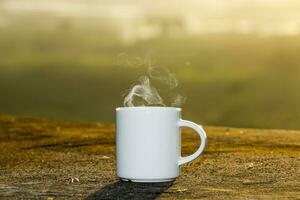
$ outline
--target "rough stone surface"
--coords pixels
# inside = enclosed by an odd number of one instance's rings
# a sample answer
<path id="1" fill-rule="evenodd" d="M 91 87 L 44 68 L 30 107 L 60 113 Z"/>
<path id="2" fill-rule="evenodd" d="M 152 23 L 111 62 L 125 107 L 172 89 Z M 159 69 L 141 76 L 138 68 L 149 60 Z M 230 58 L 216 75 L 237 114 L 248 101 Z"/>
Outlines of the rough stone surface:
<path id="1" fill-rule="evenodd" d="M 208 135 L 208 144 L 204 154 L 199 159 L 183 166 L 181 175 L 174 183 L 154 184 L 144 184 L 120 182 L 115 175 L 115 129 L 113 124 L 69 122 L 53 121 L 39 119 L 23 118 L 1 115 L 0 120 L 0 199 L 143 199 L 279 199 L 299 199 L 300 195 L 300 132 L 294 131 L 241 129 L 229 128 L 205 127 Z M 193 153 L 199 144 L 197 137 L 192 130 L 184 129 L 182 136 L 183 140 L 182 145 L 183 156 Z"/>

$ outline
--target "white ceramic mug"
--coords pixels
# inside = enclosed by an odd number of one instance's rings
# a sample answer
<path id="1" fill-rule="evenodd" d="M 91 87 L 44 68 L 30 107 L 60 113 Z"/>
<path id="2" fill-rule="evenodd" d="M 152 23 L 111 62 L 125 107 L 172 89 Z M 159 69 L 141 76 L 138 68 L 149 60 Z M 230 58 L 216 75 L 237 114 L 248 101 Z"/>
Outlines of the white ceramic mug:
<path id="1" fill-rule="evenodd" d="M 122 107 L 116 109 L 116 158 L 117 176 L 126 181 L 141 182 L 165 182 L 172 181 L 179 176 L 180 170 L 180 166 L 197 158 L 204 150 L 206 143 L 206 134 L 202 127 L 192 122 L 181 119 L 181 109 L 173 107 Z M 181 157 L 181 146 L 180 127 L 184 127 L 183 126 L 192 128 L 198 133 L 201 139 L 201 145 L 195 153 L 186 157 Z"/>

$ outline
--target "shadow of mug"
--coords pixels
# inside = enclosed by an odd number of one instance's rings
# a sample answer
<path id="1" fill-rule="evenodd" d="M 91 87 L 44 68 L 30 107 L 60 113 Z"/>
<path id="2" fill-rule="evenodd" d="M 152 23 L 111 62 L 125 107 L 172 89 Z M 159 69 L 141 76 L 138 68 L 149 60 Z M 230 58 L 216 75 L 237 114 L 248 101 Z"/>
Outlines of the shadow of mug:
<path id="1" fill-rule="evenodd" d="M 86 200 L 118 199 L 138 199 L 151 200 L 155 199 L 166 190 L 170 187 L 172 186 L 173 182 L 157 183 L 138 183 L 130 182 L 118 181 L 116 182 L 108 185 L 96 192 L 87 197 Z"/>

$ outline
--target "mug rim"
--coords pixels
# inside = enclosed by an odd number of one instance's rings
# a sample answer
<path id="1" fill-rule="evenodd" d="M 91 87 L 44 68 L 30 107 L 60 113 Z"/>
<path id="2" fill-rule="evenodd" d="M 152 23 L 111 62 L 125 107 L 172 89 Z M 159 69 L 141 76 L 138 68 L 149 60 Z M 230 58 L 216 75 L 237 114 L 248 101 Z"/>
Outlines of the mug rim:
<path id="1" fill-rule="evenodd" d="M 144 109 L 144 110 L 147 109 L 161 109 L 172 110 L 176 110 L 181 111 L 181 108 L 177 107 L 161 106 L 136 106 L 132 107 L 118 107 L 117 106 L 116 111 L 123 110 L 127 110 Z"/>

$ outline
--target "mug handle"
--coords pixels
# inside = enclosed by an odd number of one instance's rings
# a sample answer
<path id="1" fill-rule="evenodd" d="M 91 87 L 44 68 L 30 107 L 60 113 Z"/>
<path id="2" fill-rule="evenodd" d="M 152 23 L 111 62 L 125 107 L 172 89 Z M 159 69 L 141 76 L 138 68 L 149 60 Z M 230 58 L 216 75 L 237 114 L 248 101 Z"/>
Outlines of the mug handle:
<path id="1" fill-rule="evenodd" d="M 181 165 L 190 162 L 200 156 L 204 149 L 206 145 L 207 141 L 206 137 L 206 133 L 202 127 L 203 126 L 197 125 L 197 124 L 190 121 L 180 119 L 179 123 L 179 127 L 188 127 L 193 129 L 199 134 L 201 141 L 200 147 L 199 147 L 195 153 L 189 156 L 183 157 L 180 156 L 179 161 L 178 159 L 178 164 Z"/>

